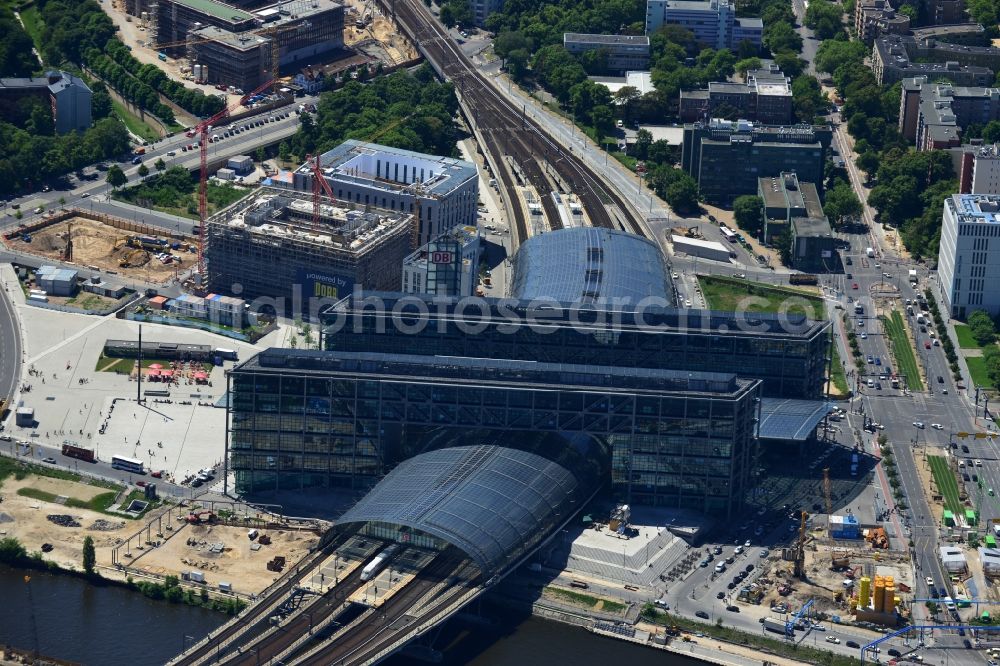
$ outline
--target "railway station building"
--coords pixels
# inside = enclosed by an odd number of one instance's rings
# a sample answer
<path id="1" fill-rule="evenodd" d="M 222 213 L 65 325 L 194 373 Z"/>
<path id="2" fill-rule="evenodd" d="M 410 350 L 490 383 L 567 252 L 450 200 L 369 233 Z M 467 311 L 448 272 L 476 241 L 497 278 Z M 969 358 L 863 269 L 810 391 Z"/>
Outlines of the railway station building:
<path id="1" fill-rule="evenodd" d="M 525 244 L 514 263 L 513 299 L 451 298 L 399 293 L 357 293 L 330 308 L 322 317 L 321 350 L 268 349 L 230 371 L 227 463 L 240 493 L 319 486 L 366 489 L 405 461 L 427 451 L 479 444 L 531 451 L 550 458 L 576 450 L 624 502 L 691 509 L 726 517 L 739 510 L 753 482 L 762 396 L 819 398 L 827 360 L 829 324 L 804 318 L 674 309 L 670 304 L 667 270 L 656 246 L 636 236 L 603 229 L 580 228 L 546 234 Z M 548 252 L 562 246 L 561 262 L 552 266 Z"/>

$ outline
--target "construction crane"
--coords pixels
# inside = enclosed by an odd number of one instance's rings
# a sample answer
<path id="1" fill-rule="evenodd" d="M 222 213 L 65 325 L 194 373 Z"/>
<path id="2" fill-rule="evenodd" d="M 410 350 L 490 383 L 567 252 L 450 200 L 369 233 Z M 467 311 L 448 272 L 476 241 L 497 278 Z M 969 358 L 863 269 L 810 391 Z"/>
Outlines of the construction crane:
<path id="1" fill-rule="evenodd" d="M 832 514 L 832 496 L 830 474 L 829 466 L 823 469 L 823 486 L 825 505 L 826 512 L 828 516 Z"/>
<path id="2" fill-rule="evenodd" d="M 809 514 L 805 511 L 801 511 L 799 533 L 795 549 L 795 556 L 793 573 L 796 578 L 805 579 L 805 546 L 807 533 L 806 530 L 806 525 Z"/>
<path id="3" fill-rule="evenodd" d="M 198 123 L 193 129 L 188 132 L 189 136 L 199 135 L 200 159 L 199 204 L 198 265 L 199 286 L 203 285 L 205 277 L 204 252 L 207 214 L 207 149 L 210 129 L 228 117 L 232 111 L 242 106 L 246 100 L 264 90 L 271 85 L 272 81 L 267 81 L 249 94 L 242 97 L 238 103 L 224 108 L 213 116 Z"/>

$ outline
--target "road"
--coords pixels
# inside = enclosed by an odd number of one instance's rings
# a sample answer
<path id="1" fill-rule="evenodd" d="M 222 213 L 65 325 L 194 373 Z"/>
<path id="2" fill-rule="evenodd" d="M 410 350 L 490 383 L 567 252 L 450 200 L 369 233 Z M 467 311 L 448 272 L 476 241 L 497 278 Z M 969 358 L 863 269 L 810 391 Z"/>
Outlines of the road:
<path id="1" fill-rule="evenodd" d="M 72 207 L 91 209 L 142 222 L 170 230 L 190 231 L 195 221 L 188 221 L 187 230 L 176 216 L 163 215 L 151 210 L 146 210 L 139 214 L 131 207 L 109 200 L 110 187 L 104 180 L 105 174 L 93 165 L 83 171 L 92 174 L 92 180 L 81 180 L 71 175 L 69 188 L 27 194 L 4 203 L 5 217 L 0 217 L 0 228 L 32 223 L 39 217 L 32 212 L 40 205 L 46 210 Z M 279 113 L 288 113 L 288 117 L 262 125 L 210 144 L 208 154 L 209 162 L 222 161 L 237 155 L 252 154 L 260 147 L 275 144 L 293 135 L 299 127 L 299 117 L 293 105 L 227 124 L 243 125 Z M 181 146 L 196 145 L 197 139 L 182 134 L 163 139 L 147 147 L 143 160 L 152 174 L 155 161 L 162 158 L 168 167 L 179 166 L 192 170 L 199 168 L 200 159 L 198 150 L 183 151 Z M 141 180 L 138 175 L 139 165 L 133 165 L 130 160 L 119 164 L 128 178 L 128 185 L 134 185 Z M 19 206 L 24 218 L 18 221 L 14 216 L 14 205 Z M 299 103 L 317 102 L 318 97 L 302 98 Z M 216 131 L 223 132 L 225 128 L 221 127 Z"/>
<path id="2" fill-rule="evenodd" d="M 0 400 L 11 400 L 20 381 L 22 362 L 22 347 L 20 327 L 13 305 L 7 293 L 8 286 L 5 282 L 0 298 Z M 12 404 L 8 406 L 13 410 L 17 406 Z M 20 288 L 14 285 L 9 288 Z"/>

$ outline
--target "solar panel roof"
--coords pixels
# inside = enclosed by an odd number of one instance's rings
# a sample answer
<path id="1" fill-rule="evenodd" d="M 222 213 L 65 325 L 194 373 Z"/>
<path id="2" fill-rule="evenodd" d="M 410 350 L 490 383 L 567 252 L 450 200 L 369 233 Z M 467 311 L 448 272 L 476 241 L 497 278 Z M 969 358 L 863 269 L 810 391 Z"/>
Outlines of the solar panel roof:
<path id="1" fill-rule="evenodd" d="M 760 439 L 803 440 L 808 439 L 817 425 L 832 409 L 832 404 L 824 401 L 771 398 L 761 398 L 761 419 L 759 425 L 759 435 Z"/>
<path id="2" fill-rule="evenodd" d="M 540 535 L 547 534 L 553 524 L 573 511 L 573 497 L 579 484 L 572 474 L 559 465 L 535 454 L 501 447 L 480 445 L 448 448 L 422 454 L 402 462 L 339 520 L 339 524 L 375 521 L 410 527 L 437 537 L 461 549 L 487 574 L 499 572 Z"/>

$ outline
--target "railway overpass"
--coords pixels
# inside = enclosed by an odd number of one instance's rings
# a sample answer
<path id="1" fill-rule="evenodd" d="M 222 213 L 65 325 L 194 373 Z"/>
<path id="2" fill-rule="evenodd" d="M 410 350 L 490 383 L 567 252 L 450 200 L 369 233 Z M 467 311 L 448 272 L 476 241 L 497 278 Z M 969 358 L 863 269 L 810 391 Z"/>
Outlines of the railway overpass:
<path id="1" fill-rule="evenodd" d="M 559 531 L 595 493 L 598 486 L 591 462 L 571 451 L 558 452 L 554 460 L 529 452 L 489 444 L 446 448 L 421 454 L 402 462 L 340 519 L 321 541 L 319 548 L 265 592 L 251 607 L 170 662 L 171 666 L 287 664 L 360 666 L 379 662 L 443 622 L 504 577 Z"/>

